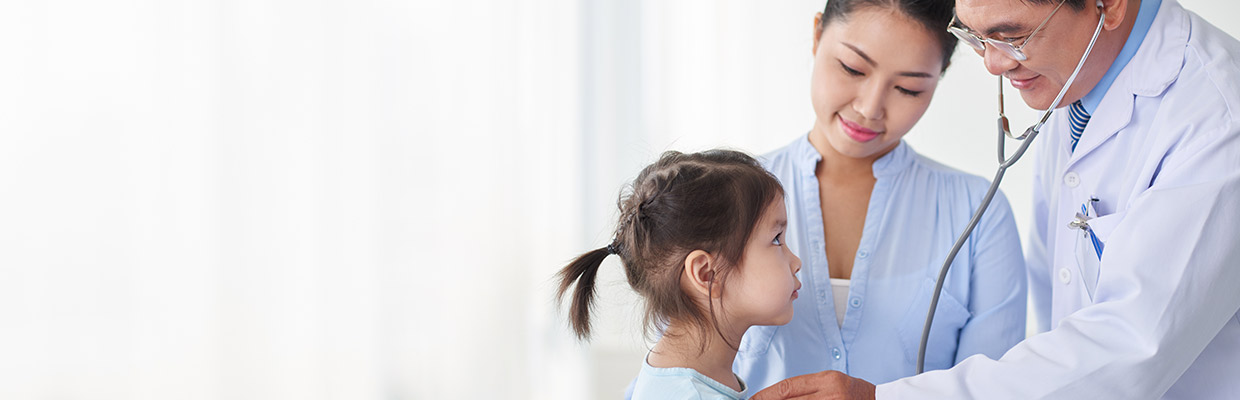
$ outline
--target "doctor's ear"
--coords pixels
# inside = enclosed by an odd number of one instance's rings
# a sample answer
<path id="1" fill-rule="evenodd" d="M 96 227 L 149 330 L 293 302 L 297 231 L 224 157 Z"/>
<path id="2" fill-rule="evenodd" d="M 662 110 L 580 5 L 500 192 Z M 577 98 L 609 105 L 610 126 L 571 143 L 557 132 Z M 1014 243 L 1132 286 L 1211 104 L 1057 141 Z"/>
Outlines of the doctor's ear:
<path id="1" fill-rule="evenodd" d="M 704 297 L 711 298 L 721 297 L 722 289 L 717 280 L 717 259 L 708 252 L 701 250 L 694 250 L 684 259 L 684 274 L 681 281 L 683 287 Z"/>
<path id="2" fill-rule="evenodd" d="M 1127 14 L 1130 2 L 1126 0 L 1096 0 L 1095 6 L 1105 12 L 1106 16 L 1103 25 L 1103 30 L 1111 31 L 1120 27 L 1122 23 L 1127 19 Z"/>

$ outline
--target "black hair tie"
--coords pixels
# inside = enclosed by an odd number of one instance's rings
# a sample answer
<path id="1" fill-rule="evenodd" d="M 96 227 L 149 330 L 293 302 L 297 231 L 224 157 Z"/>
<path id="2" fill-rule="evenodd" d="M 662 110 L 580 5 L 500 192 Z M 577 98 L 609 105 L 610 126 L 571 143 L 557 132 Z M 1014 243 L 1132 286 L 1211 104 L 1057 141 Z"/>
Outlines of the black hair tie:
<path id="1" fill-rule="evenodd" d="M 607 254 L 611 255 L 614 254 L 619 254 L 619 247 L 616 243 L 612 243 L 607 246 L 606 247 Z"/>

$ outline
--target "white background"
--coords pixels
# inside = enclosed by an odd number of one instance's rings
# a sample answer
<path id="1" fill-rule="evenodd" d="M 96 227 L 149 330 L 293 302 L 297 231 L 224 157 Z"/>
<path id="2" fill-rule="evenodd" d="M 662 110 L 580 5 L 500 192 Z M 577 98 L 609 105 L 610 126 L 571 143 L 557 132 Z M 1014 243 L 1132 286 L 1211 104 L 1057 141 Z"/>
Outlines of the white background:
<path id="1" fill-rule="evenodd" d="M 552 274 L 576 254 L 608 243 L 620 187 L 663 150 L 695 151 L 722 145 L 763 154 L 805 133 L 813 119 L 808 93 L 812 19 L 822 0 L 756 1 L 727 0 L 627 1 L 147 0 L 0 0 L 0 362 L 0 399 L 251 399 L 614 398 L 635 374 L 645 349 L 637 319 L 639 308 L 613 258 L 603 267 L 595 340 L 576 343 L 552 300 Z M 915 149 L 947 164 L 990 178 L 994 169 L 995 82 L 963 44 L 924 119 L 907 138 Z M 1184 0 L 1184 4 L 1234 35 L 1240 34 L 1240 7 L 1230 1 Z M 1029 161 L 1011 170 L 1004 187 L 1024 232 L 1029 218 Z M 1008 112 L 1022 129 L 1034 118 L 1012 94 Z"/>

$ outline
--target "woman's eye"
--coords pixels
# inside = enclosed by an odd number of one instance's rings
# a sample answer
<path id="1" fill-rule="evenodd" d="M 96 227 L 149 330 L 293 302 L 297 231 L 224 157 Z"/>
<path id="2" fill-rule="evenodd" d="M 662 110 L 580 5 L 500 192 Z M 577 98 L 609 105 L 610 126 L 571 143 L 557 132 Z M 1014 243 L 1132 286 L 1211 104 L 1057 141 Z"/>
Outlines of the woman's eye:
<path id="1" fill-rule="evenodd" d="M 776 235 L 771 243 L 776 246 L 782 246 L 782 231 L 781 233 Z"/>
<path id="2" fill-rule="evenodd" d="M 902 94 L 912 97 L 916 97 L 922 94 L 924 92 L 922 91 L 915 91 L 907 89 L 897 86 L 896 89 Z"/>
<path id="3" fill-rule="evenodd" d="M 840 62 L 840 65 L 844 71 L 848 74 L 852 76 L 860 76 L 865 75 L 862 73 L 852 68 L 851 68 L 842 62 Z"/>

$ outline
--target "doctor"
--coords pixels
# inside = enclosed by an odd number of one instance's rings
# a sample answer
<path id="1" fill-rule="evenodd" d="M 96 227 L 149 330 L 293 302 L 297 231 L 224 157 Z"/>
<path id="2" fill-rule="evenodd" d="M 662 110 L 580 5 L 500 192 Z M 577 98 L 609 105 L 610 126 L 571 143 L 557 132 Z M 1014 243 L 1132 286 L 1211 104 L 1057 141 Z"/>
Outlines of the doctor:
<path id="1" fill-rule="evenodd" d="M 1040 328 L 1051 330 L 1024 340 L 997 361 L 974 355 L 951 369 L 927 373 L 878 386 L 831 371 L 791 378 L 753 396 L 759 400 L 786 398 L 982 398 L 1151 399 L 1155 398 L 1240 399 L 1240 272 L 1240 42 L 1170 0 L 1090 0 L 957 0 L 954 32 L 980 53 L 989 72 L 1006 78 L 1031 108 L 1048 109 L 1083 55 L 1101 18 L 1102 31 L 1082 70 L 1039 137 L 1034 196 L 1035 225 L 1027 264 Z"/>

